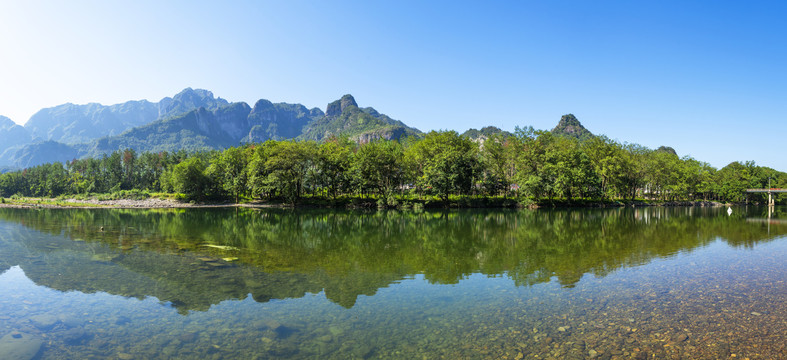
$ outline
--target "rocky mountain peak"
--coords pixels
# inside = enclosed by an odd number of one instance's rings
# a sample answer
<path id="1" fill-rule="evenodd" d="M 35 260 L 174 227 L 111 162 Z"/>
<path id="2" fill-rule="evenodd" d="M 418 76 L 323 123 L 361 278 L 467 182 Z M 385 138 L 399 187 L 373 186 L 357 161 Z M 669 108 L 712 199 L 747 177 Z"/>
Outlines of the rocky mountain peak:
<path id="1" fill-rule="evenodd" d="M 673 155 L 677 157 L 677 153 L 674 148 L 667 146 L 661 146 L 654 151 L 659 152 L 664 152 Z"/>
<path id="2" fill-rule="evenodd" d="M 356 102 L 352 95 L 348 94 L 342 96 L 340 100 L 337 100 L 327 105 L 326 112 L 326 116 L 339 116 L 347 107 L 352 106 L 358 107 Z"/>
<path id="3" fill-rule="evenodd" d="M 188 99 L 209 98 L 213 99 L 214 97 L 213 93 L 210 91 L 202 89 L 192 89 L 191 87 L 187 87 L 177 94 L 172 97 L 175 99 Z"/>
<path id="4" fill-rule="evenodd" d="M 273 103 L 268 100 L 264 99 L 259 99 L 255 104 L 252 111 L 255 113 L 259 113 L 269 109 L 273 109 L 274 107 Z"/>
<path id="5" fill-rule="evenodd" d="M 557 126 L 551 130 L 552 134 L 573 137 L 582 140 L 589 138 L 594 136 L 590 131 L 585 128 L 573 114 L 567 114 L 562 116 Z"/>
<path id="6" fill-rule="evenodd" d="M 204 104 L 217 104 L 215 107 L 227 105 L 227 101 L 221 98 L 215 98 L 213 93 L 210 91 L 202 89 L 193 89 L 189 87 L 176 94 L 173 98 L 173 101 L 188 104 L 192 104 L 196 105 L 195 108 Z"/>

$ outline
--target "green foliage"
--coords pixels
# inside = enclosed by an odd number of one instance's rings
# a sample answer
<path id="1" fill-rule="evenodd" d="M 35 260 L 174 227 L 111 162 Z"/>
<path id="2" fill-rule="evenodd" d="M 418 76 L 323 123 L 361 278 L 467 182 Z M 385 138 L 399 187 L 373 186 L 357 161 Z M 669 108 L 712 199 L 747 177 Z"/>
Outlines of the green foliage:
<path id="1" fill-rule="evenodd" d="M 206 198 L 209 194 L 208 189 L 210 188 L 209 179 L 205 174 L 206 167 L 202 160 L 198 157 L 190 157 L 173 167 L 170 180 L 174 191 L 184 194 L 188 199 L 201 199 Z"/>
<path id="2" fill-rule="evenodd" d="M 247 171 L 248 163 L 251 153 L 251 148 L 230 148 L 226 150 L 215 154 L 206 170 L 206 175 L 218 183 L 218 187 L 225 192 L 231 195 L 236 203 L 247 187 Z"/>
<path id="3" fill-rule="evenodd" d="M 490 135 L 482 144 L 480 148 L 480 155 L 482 178 L 482 185 L 487 195 L 493 195 L 501 193 L 505 196 L 509 194 L 513 179 L 514 161 L 514 139 L 511 139 L 512 135 L 504 137 L 501 135 Z"/>
<path id="4" fill-rule="evenodd" d="M 619 200 L 667 201 L 710 200 L 736 202 L 764 202 L 766 194 L 745 194 L 745 188 L 787 187 L 787 174 L 749 162 L 734 162 L 719 170 L 691 157 L 680 157 L 672 147 L 662 146 L 654 150 L 593 135 L 571 114 L 566 114 L 552 131 L 537 131 L 532 128 L 517 129 L 515 135 L 491 126 L 459 135 L 451 130 L 425 134 L 370 108 L 360 108 L 350 94 L 329 104 L 325 112 L 296 105 L 259 100 L 252 109 L 245 103 L 229 104 L 206 91 L 187 89 L 174 97 L 171 103 L 157 110 L 142 102 L 121 104 L 133 112 L 143 111 L 163 118 L 118 135 L 102 138 L 90 144 L 66 145 L 50 141 L 32 145 L 18 156 L 24 163 L 39 163 L 36 152 L 56 152 L 61 161 L 0 174 L 0 196 L 21 195 L 43 197 L 102 195 L 109 197 L 131 190 L 181 192 L 190 200 L 210 199 L 283 201 L 294 205 L 305 197 L 335 204 L 359 201 L 365 205 L 381 199 L 385 207 L 396 207 L 406 199 L 415 203 L 470 206 L 495 202 L 471 201 L 468 196 L 515 199 L 524 205 L 545 202 L 573 204 L 587 201 L 612 202 Z M 122 108 L 93 109 L 86 107 L 52 109 L 52 116 L 80 117 L 79 124 L 67 137 L 83 136 L 84 114 L 121 114 Z M 47 129 L 45 118 L 30 121 L 39 132 Z M 297 136 L 301 140 L 282 141 Z"/>
<path id="5" fill-rule="evenodd" d="M 308 173 L 313 165 L 317 147 L 316 143 L 312 142 L 280 141 L 270 140 L 255 149 L 247 171 L 253 196 L 260 197 L 265 196 L 271 198 L 278 195 L 285 199 L 289 204 L 295 204 L 302 195 Z"/>
<path id="6" fill-rule="evenodd" d="M 352 170 L 353 181 L 359 191 L 363 194 L 367 194 L 371 193 L 386 196 L 391 195 L 396 189 L 402 185 L 405 178 L 404 159 L 404 154 L 402 145 L 396 141 L 373 141 L 361 146 L 355 155 Z"/>
<path id="7" fill-rule="evenodd" d="M 417 142 L 408 149 L 409 154 L 408 159 L 413 162 L 415 170 L 413 174 L 418 187 L 438 196 L 444 200 L 451 194 L 468 194 L 473 190 L 476 178 L 479 174 L 480 164 L 477 144 L 470 139 L 460 136 L 454 131 L 433 131 L 425 135 L 424 139 Z"/>
<path id="8" fill-rule="evenodd" d="M 322 142 L 273 140 L 210 152 L 176 152 L 138 153 L 130 148 L 91 158 L 42 165 L 0 174 L 0 197 L 85 197 L 100 193 L 102 198 L 145 198 L 158 191 L 182 193 L 185 200 L 200 201 L 208 199 L 281 201 L 295 205 L 302 201 L 318 206 L 338 205 L 395 208 L 450 206 L 475 207 L 550 204 L 614 203 L 617 199 L 651 202 L 708 200 L 735 202 L 765 202 L 767 195 L 745 193 L 746 188 L 787 187 L 787 174 L 749 162 L 734 162 L 719 170 L 690 157 L 680 157 L 669 149 L 653 150 L 634 144 L 622 144 L 602 136 L 580 140 L 530 128 L 518 129 L 513 136 L 492 135 L 477 142 L 451 131 L 433 131 L 420 138 L 410 137 L 404 141 L 376 140 L 357 145 L 346 137 L 330 137 Z M 357 111 L 354 104 L 345 104 L 345 112 Z M 364 114 L 374 117 L 373 110 L 364 109 Z"/>
<path id="9" fill-rule="evenodd" d="M 332 137 L 325 142 L 319 145 L 317 156 L 317 170 L 315 178 L 316 186 L 323 188 L 334 200 L 342 192 L 350 191 L 351 187 L 349 185 L 352 180 L 351 168 L 354 158 L 354 145 L 346 138 L 338 138 Z"/>

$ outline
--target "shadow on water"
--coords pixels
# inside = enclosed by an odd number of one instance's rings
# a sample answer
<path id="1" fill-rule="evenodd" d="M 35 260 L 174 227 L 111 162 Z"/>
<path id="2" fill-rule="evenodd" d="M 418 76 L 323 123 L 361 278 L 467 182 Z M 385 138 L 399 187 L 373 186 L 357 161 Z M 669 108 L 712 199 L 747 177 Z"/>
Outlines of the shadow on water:
<path id="1" fill-rule="evenodd" d="M 474 210 L 413 212 L 362 212 L 327 210 L 183 209 L 151 210 L 87 209 L 0 209 L 0 272 L 18 264 L 34 283 L 61 291 L 102 292 L 141 299 L 152 296 L 186 314 L 191 310 L 202 311 L 225 300 L 246 298 L 249 293 L 256 302 L 300 297 L 323 291 L 328 299 L 348 309 L 354 306 L 359 295 L 373 296 L 378 290 L 420 273 L 431 284 L 455 284 L 474 273 L 511 278 L 517 286 L 530 286 L 556 279 L 562 287 L 572 288 L 588 273 L 601 278 L 612 272 L 700 248 L 719 238 L 736 247 L 749 247 L 787 234 L 782 213 L 771 214 L 770 223 L 751 222 L 752 218 L 762 219 L 768 212 L 760 208 L 739 208 L 729 217 L 724 208 L 621 208 L 617 209 L 512 211 Z"/>

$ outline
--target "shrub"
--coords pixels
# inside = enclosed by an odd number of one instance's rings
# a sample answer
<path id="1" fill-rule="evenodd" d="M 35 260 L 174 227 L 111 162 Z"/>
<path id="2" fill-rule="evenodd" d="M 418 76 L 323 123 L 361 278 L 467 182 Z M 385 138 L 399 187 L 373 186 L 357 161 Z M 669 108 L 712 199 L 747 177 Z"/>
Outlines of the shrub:
<path id="1" fill-rule="evenodd" d="M 388 206 L 391 207 L 396 207 L 400 204 L 394 196 L 388 196 L 387 201 L 386 201 Z"/>

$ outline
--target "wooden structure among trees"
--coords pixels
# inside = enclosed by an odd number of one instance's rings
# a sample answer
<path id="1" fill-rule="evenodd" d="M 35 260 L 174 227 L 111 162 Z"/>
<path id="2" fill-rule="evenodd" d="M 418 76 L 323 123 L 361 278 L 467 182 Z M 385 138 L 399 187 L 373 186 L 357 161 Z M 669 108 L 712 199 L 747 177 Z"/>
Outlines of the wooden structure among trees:
<path id="1" fill-rule="evenodd" d="M 767 192 L 768 194 L 768 206 L 774 206 L 774 199 L 773 194 L 776 193 L 787 193 L 787 189 L 775 188 L 769 188 L 767 189 L 747 189 L 746 192 L 749 193 L 760 193 Z"/>

